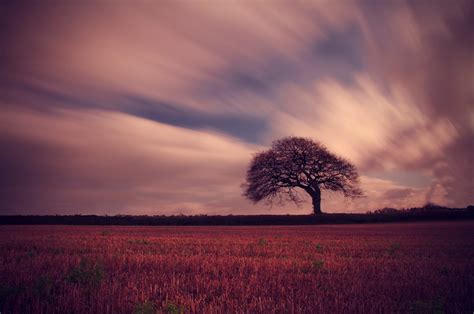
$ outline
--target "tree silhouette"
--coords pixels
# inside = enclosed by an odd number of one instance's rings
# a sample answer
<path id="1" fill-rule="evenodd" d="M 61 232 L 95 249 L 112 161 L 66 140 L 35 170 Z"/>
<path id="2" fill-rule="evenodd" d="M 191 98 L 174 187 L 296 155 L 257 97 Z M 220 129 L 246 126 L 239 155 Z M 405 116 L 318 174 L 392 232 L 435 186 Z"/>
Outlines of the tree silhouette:
<path id="1" fill-rule="evenodd" d="M 255 203 L 265 199 L 271 204 L 276 200 L 282 202 L 285 198 L 298 204 L 303 201 L 298 193 L 298 189 L 304 190 L 311 196 L 314 214 L 321 213 L 321 190 L 326 190 L 343 193 L 345 197 L 353 198 L 362 196 L 362 192 L 359 186 L 358 174 L 355 167 L 348 161 L 329 152 L 325 146 L 310 139 L 298 137 L 288 137 L 275 141 L 270 149 L 256 154 L 253 159 L 247 172 L 244 195 Z"/>

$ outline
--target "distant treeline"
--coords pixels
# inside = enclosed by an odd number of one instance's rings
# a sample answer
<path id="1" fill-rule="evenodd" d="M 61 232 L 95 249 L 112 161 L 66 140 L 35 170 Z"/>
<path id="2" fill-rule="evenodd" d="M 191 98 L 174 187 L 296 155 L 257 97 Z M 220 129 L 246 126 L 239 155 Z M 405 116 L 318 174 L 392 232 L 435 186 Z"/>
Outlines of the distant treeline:
<path id="1" fill-rule="evenodd" d="M 346 213 L 311 215 L 237 215 L 217 216 L 201 215 L 187 216 L 183 215 L 171 216 L 142 216 L 122 215 L 108 216 L 86 215 L 6 215 L 0 216 L 0 225 L 63 225 L 188 225 L 192 226 L 201 225 L 296 225 L 329 224 L 370 223 L 402 222 L 425 221 L 458 220 L 474 219 L 474 205 L 466 208 L 448 208 L 430 204 L 420 208 L 400 209 L 386 208 L 364 214 Z"/>

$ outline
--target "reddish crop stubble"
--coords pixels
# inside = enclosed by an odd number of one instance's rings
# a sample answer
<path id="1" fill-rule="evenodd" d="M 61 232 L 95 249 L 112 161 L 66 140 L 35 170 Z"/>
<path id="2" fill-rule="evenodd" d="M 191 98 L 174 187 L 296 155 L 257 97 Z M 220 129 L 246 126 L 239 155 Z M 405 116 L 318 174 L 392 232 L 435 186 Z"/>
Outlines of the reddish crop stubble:
<path id="1" fill-rule="evenodd" d="M 361 225 L 234 227 L 165 227 L 41 226 L 0 226 L 0 255 L 1 261 L 0 284 L 0 309 L 1 313 L 22 312 L 47 313 L 111 313 L 196 312 L 203 313 L 242 312 L 246 313 L 265 312 L 291 313 L 298 312 L 337 313 L 426 312 L 444 311 L 450 313 L 473 312 L 474 271 L 472 267 L 474 238 L 474 222 L 447 222 L 443 223 L 425 223 Z"/>

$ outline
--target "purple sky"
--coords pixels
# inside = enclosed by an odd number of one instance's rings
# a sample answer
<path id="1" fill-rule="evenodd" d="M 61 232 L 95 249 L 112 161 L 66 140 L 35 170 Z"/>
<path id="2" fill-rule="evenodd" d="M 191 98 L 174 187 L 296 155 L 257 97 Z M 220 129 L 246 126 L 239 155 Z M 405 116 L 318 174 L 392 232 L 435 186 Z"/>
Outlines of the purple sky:
<path id="1" fill-rule="evenodd" d="M 309 137 L 322 142 L 331 150 L 355 163 L 360 172 L 366 198 L 349 202 L 336 195 L 323 194 L 323 212 L 363 212 L 377 208 L 419 206 L 429 201 L 450 206 L 465 206 L 474 203 L 474 47 L 474 1 L 342 1 L 274 2 L 187 2 L 183 1 L 93 2 L 44 1 L 40 2 L 4 1 L 0 4 L 0 213 L 43 214 L 198 214 L 311 213 L 311 204 L 267 207 L 252 204 L 243 198 L 240 185 L 244 182 L 246 168 L 254 153 L 267 148 L 273 140 L 290 135 Z"/>

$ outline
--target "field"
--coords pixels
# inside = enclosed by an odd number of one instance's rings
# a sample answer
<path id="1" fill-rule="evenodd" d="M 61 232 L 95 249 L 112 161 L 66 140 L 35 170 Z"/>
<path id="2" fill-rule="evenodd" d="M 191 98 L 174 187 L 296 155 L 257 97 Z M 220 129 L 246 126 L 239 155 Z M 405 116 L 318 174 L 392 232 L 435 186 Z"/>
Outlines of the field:
<path id="1" fill-rule="evenodd" d="M 296 312 L 329 313 L 390 313 L 394 312 L 437 313 L 473 313 L 474 306 L 474 221 L 455 222 L 305 226 L 216 227 L 52 226 L 0 226 L 0 313 L 174 313 L 187 312 L 210 313 L 292 313 Z"/>

